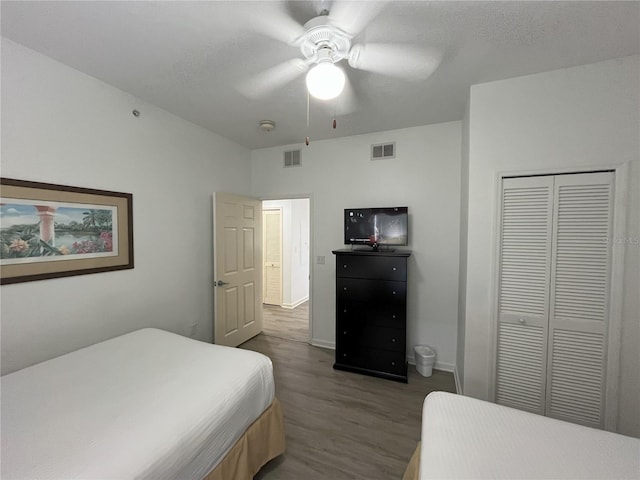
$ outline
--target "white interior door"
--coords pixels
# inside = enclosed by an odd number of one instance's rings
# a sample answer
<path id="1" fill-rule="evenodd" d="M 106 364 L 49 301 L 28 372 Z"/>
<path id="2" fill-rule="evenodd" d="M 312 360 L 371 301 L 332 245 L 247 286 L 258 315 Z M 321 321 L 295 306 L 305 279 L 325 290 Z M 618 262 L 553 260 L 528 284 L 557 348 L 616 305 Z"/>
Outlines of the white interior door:
<path id="1" fill-rule="evenodd" d="M 216 192 L 213 197 L 214 281 L 214 343 L 229 346 L 237 346 L 262 332 L 262 263 L 261 200 L 220 192 Z"/>
<path id="2" fill-rule="evenodd" d="M 263 210 L 263 281 L 264 291 L 263 302 L 266 304 L 282 306 L 282 210 L 278 208 Z"/>
<path id="3" fill-rule="evenodd" d="M 549 348 L 548 353 L 547 401 L 547 415 L 597 428 L 604 427 L 607 345 L 611 253 L 610 243 L 612 224 L 614 176 L 612 172 L 559 175 L 555 180 L 555 199 L 554 214 L 555 220 L 551 283 Z"/>
<path id="4" fill-rule="evenodd" d="M 545 413 L 545 404 L 550 265 L 552 239 L 553 177 L 522 177 L 503 179 L 501 220 L 499 245 L 500 251 L 498 309 L 498 326 L 496 376 L 496 403 L 541 414 Z"/>

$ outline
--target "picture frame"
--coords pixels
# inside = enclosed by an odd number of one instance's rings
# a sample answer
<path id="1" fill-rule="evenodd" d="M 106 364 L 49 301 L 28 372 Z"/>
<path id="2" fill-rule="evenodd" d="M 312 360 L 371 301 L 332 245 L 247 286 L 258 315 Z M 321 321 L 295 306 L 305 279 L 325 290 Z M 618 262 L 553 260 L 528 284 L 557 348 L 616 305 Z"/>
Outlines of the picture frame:
<path id="1" fill-rule="evenodd" d="M 132 194 L 126 193 L 14 179 L 0 177 L 0 285 L 120 270 L 134 268 L 133 221 Z"/>

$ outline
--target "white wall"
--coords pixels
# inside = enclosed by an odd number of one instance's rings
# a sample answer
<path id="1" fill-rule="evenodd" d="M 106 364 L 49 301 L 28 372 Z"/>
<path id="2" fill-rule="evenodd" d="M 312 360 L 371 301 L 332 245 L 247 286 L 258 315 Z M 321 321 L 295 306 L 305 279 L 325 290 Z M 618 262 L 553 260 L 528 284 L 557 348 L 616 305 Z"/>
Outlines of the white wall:
<path id="1" fill-rule="evenodd" d="M 639 302 L 640 240 L 640 63 L 638 55 L 615 60 L 473 86 L 470 97 L 468 231 L 464 369 L 464 394 L 482 398 L 489 398 L 491 375 L 491 289 L 494 264 L 494 231 L 496 223 L 497 181 L 498 171 L 555 171 L 560 168 L 597 167 L 628 164 L 627 230 L 624 239 L 617 239 L 626 243 L 624 285 L 619 410 L 619 432 L 640 436 L 640 306 Z"/>
<path id="2" fill-rule="evenodd" d="M 309 299 L 309 214 L 309 199 L 282 199 L 280 200 L 263 200 L 263 209 L 272 208 L 280 208 L 282 212 L 282 261 L 281 265 L 282 277 L 282 306 L 286 308 L 294 308 Z"/>
<path id="3" fill-rule="evenodd" d="M 458 263 L 459 249 L 461 122 L 404 129 L 322 141 L 312 141 L 308 147 L 301 145 L 256 150 L 252 152 L 253 178 L 253 195 L 262 198 L 307 194 L 313 195 L 312 211 L 313 258 L 325 257 L 326 264 L 312 264 L 312 343 L 331 347 L 335 345 L 335 261 L 331 250 L 343 248 L 343 209 L 363 207 L 409 206 L 410 247 L 413 253 L 409 260 L 408 323 L 408 351 L 413 357 L 412 346 L 419 342 L 435 347 L 438 367 L 452 370 L 455 362 L 458 293 Z M 370 161 L 370 144 L 396 141 L 397 154 L 395 159 Z M 302 148 L 302 167 L 283 168 L 283 151 Z"/>
<path id="4" fill-rule="evenodd" d="M 197 329 L 196 338 L 210 341 L 212 337 L 211 194 L 215 189 L 244 194 L 250 193 L 250 154 L 248 150 L 90 77 L 8 40 L 2 38 L 2 176 L 12 178 L 133 193 L 135 269 L 2 286 L 1 325 L 2 373 L 6 373 L 96 342 L 146 326 L 155 326 L 186 335 Z M 135 107 L 142 115 L 137 119 L 131 113 Z"/>

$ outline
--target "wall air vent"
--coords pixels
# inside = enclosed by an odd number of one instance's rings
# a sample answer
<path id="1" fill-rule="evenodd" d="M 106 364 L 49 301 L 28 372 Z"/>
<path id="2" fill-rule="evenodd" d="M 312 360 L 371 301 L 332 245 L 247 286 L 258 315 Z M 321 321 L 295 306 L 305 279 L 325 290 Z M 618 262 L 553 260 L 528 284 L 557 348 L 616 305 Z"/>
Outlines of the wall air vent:
<path id="1" fill-rule="evenodd" d="M 284 168 L 290 167 L 294 167 L 301 166 L 301 150 L 295 150 L 291 151 L 284 151 Z"/>
<path id="2" fill-rule="evenodd" d="M 371 160 L 388 159 L 395 158 L 395 152 L 396 150 L 395 145 L 395 141 L 390 143 L 380 144 L 373 144 L 371 147 Z"/>

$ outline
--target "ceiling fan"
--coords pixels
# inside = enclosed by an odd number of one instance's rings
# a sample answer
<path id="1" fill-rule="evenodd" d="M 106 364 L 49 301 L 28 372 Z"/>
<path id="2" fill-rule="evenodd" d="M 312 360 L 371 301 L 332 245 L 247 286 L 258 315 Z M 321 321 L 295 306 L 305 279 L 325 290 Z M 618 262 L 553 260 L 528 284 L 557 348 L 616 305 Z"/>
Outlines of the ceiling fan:
<path id="1" fill-rule="evenodd" d="M 252 99 L 263 97 L 307 72 L 306 83 L 309 94 L 321 100 L 328 100 L 338 97 L 349 83 L 344 71 L 337 65 L 344 60 L 352 68 L 410 80 L 426 79 L 440 64 L 441 54 L 433 49 L 422 49 L 410 44 L 388 44 L 378 43 L 352 44 L 352 40 L 360 34 L 370 21 L 378 15 L 388 2 L 380 1 L 334 1 L 330 10 L 322 9 L 317 16 L 302 25 L 282 11 L 273 12 L 265 18 L 262 11 L 260 21 L 255 23 L 256 29 L 285 43 L 299 48 L 302 55 L 275 66 L 239 84 L 237 88 L 245 96 Z"/>

